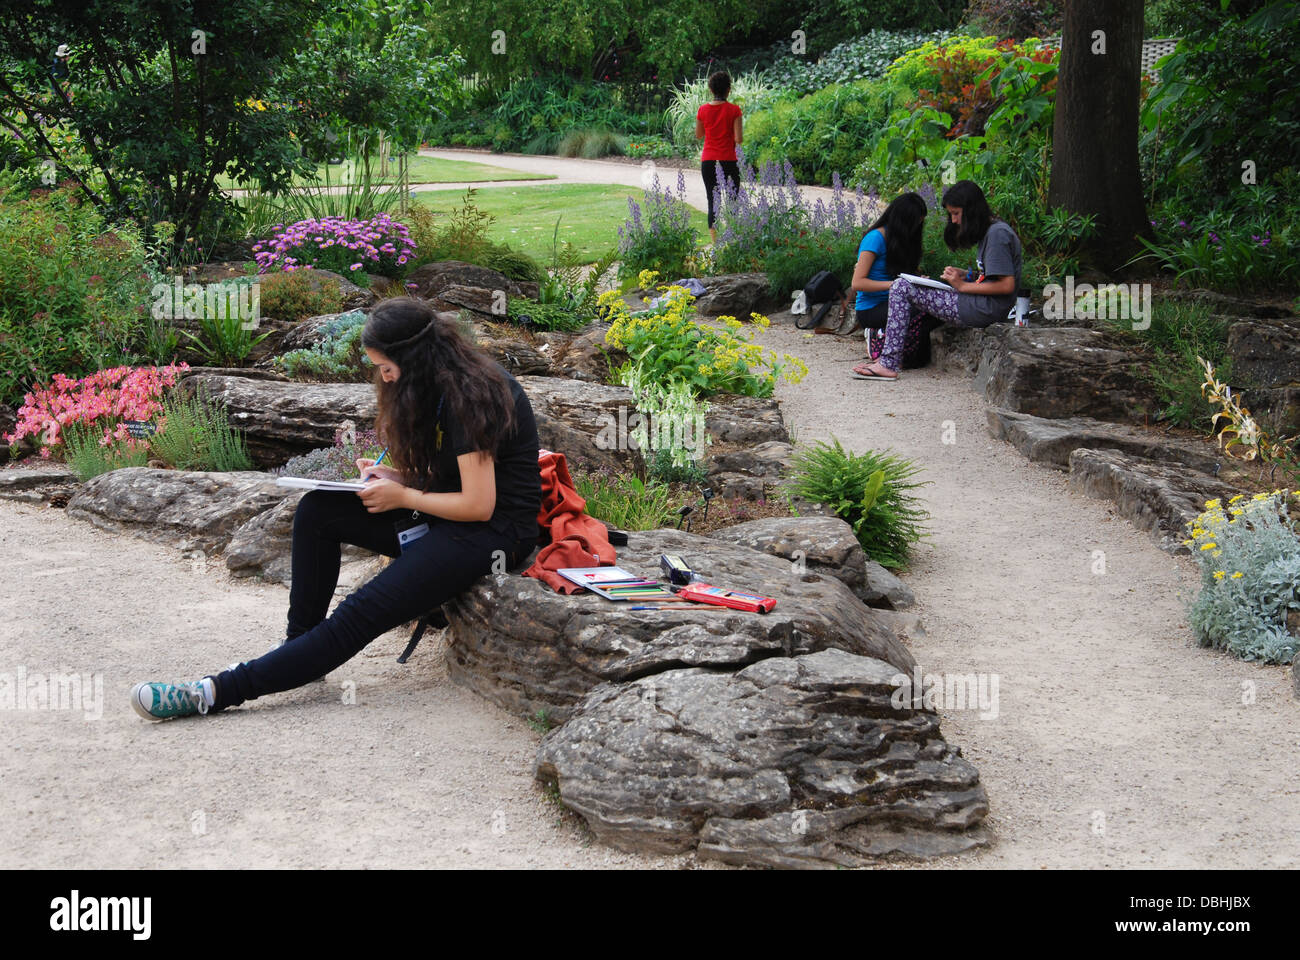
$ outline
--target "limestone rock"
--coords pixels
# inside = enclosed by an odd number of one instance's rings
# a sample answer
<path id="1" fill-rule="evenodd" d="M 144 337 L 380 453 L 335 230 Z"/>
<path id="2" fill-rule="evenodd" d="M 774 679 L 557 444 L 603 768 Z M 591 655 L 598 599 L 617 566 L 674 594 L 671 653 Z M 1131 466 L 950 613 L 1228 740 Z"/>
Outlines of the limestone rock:
<path id="1" fill-rule="evenodd" d="M 238 577 L 260 577 L 266 581 L 286 584 L 290 582 L 292 551 L 292 525 L 298 503 L 306 491 L 288 490 L 286 495 L 279 503 L 249 519 L 234 531 L 225 550 L 225 562 L 232 575 Z"/>
<path id="2" fill-rule="evenodd" d="M 311 349 L 323 342 L 324 337 L 321 331 L 324 326 L 340 319 L 359 320 L 363 322 L 367 314 L 365 310 L 358 309 L 337 313 L 314 316 L 300 322 L 284 338 L 281 345 L 280 353 L 301 349 Z"/>
<path id="3" fill-rule="evenodd" d="M 473 288 L 487 291 L 489 304 L 494 291 L 502 291 L 508 296 L 524 296 L 520 285 L 495 269 L 452 260 L 425 264 L 417 268 L 407 279 L 405 283 L 412 296 L 437 302 L 448 289 L 454 286 L 464 289 Z M 443 305 L 438 309 L 450 309 Z M 483 312 L 491 313 L 490 308 Z"/>
<path id="4" fill-rule="evenodd" d="M 779 441 L 768 441 L 753 447 L 746 447 L 730 452 L 711 454 L 707 459 L 709 483 L 718 495 L 726 499 L 738 498 L 752 500 L 765 499 L 769 488 L 775 488 L 788 474 L 792 467 L 793 448 L 791 444 Z"/>
<path id="5" fill-rule="evenodd" d="M 770 441 L 789 443 L 790 437 L 777 401 L 772 398 L 758 398 L 727 394 L 723 394 L 708 398 L 709 410 L 705 417 L 706 429 L 716 442 L 722 442 L 755 445 Z"/>
<path id="6" fill-rule="evenodd" d="M 903 609 L 916 603 L 913 594 L 899 579 L 875 562 L 868 560 L 850 525 L 837 515 L 765 518 L 729 526 L 710 532 L 711 538 L 739 544 L 804 565 L 809 572 L 830 576 L 839 580 L 869 606 L 890 609 Z"/>
<path id="7" fill-rule="evenodd" d="M 1228 331 L 1227 348 L 1232 360 L 1232 377 L 1251 382 L 1261 387 L 1300 386 L 1300 318 L 1281 319 L 1245 319 L 1232 323 Z"/>
<path id="8" fill-rule="evenodd" d="M 861 590 L 855 591 L 860 598 L 870 606 L 899 610 L 904 610 L 915 605 L 915 596 L 912 590 L 893 573 L 875 561 L 867 560 L 865 566 L 865 584 Z"/>
<path id="9" fill-rule="evenodd" d="M 787 306 L 787 300 L 770 294 L 767 276 L 763 273 L 746 273 L 700 278 L 707 292 L 697 299 L 694 306 L 697 313 L 702 317 L 731 316 L 747 322 L 752 312 L 763 313 Z"/>
<path id="10" fill-rule="evenodd" d="M 37 469 L 17 469 L 0 471 L 0 498 L 32 503 L 44 503 L 59 495 L 68 495 L 79 486 L 81 480 L 71 471 L 61 467 L 52 467 Z"/>
<path id="11" fill-rule="evenodd" d="M 1213 472 L 1220 458 L 1213 444 L 1162 436 L 1153 431 L 1126 425 L 1106 423 L 1088 418 L 1047 419 L 990 407 L 986 412 L 991 437 L 1008 442 L 1029 459 L 1065 471 L 1069 469 L 1070 454 L 1076 449 L 1112 449 L 1150 459 L 1172 460 L 1203 472 Z"/>
<path id="12" fill-rule="evenodd" d="M 606 344 L 604 340 L 610 324 L 595 323 L 573 333 L 557 331 L 546 332 L 539 335 L 544 344 L 543 348 L 551 360 L 551 376 L 604 383 L 609 379 L 611 364 L 616 368 L 628 359 L 624 352 Z"/>
<path id="13" fill-rule="evenodd" d="M 231 376 L 200 375 L 184 379 L 178 386 L 187 391 L 201 390 L 226 408 L 231 425 L 245 433 L 251 458 L 262 467 L 282 466 L 290 457 L 333 444 L 336 431 L 345 420 L 351 420 L 359 431 L 372 428 L 377 411 L 373 386 L 367 384 L 278 382 Z"/>
<path id="14" fill-rule="evenodd" d="M 532 405 L 542 448 L 564 453 L 569 464 L 602 467 L 617 471 L 642 469 L 641 453 L 627 444 L 635 411 L 630 390 L 624 387 L 585 382 L 553 377 L 524 376 L 518 378 Z"/>
<path id="15" fill-rule="evenodd" d="M 1187 537 L 1185 524 L 1203 511 L 1205 501 L 1216 498 L 1228 500 L 1240 491 L 1214 478 L 1173 461 L 1148 459 L 1114 450 L 1077 449 L 1070 454 L 1070 488 L 1094 498 L 1114 500 L 1116 512 L 1129 520 L 1139 529 L 1151 533 L 1169 552 L 1186 552 L 1181 541 Z"/>
<path id="16" fill-rule="evenodd" d="M 97 476 L 83 484 L 68 504 L 67 514 L 114 533 L 126 533 L 151 541 L 172 544 L 184 550 L 198 549 L 210 553 L 223 549 L 236 529 L 246 521 L 278 503 L 289 491 L 276 486 L 273 477 L 259 472 L 190 472 L 136 467 L 120 469 Z"/>
<path id="17" fill-rule="evenodd" d="M 557 784 L 562 801 L 582 816 L 598 839 L 625 850 L 674 853 L 696 848 L 699 856 L 740 864 L 792 867 L 860 866 L 885 856 L 925 857 L 958 852 L 987 842 L 979 826 L 989 807 L 976 768 L 942 739 L 937 715 L 893 695 L 903 682 L 895 665 L 836 648 L 763 660 L 735 672 L 677 668 L 624 683 L 600 685 L 587 696 L 564 725 L 548 733 L 539 748 L 536 776 Z"/>
<path id="18" fill-rule="evenodd" d="M 990 334 L 976 377 L 976 386 L 983 389 L 986 400 L 992 405 L 1045 418 L 1087 417 L 1104 421 L 1142 423 L 1160 408 L 1149 385 L 1138 376 L 1135 355 L 1099 331 L 1075 327 L 1019 327 L 997 324 Z"/>
<path id="19" fill-rule="evenodd" d="M 776 609 L 766 615 L 724 610 L 704 611 L 694 607 L 644 611 L 585 592 L 570 596 L 558 594 L 538 580 L 501 574 L 486 577 L 443 607 L 451 625 L 447 662 L 450 676 L 511 712 L 529 715 L 542 708 L 562 720 L 591 688 L 604 681 L 627 681 L 682 666 L 737 668 L 767 657 L 787 657 L 833 647 L 885 660 L 905 673 L 911 670 L 914 659 L 899 640 L 900 624 L 863 605 L 839 580 L 809 571 L 800 578 L 787 561 L 744 547 L 672 529 L 631 533 L 628 546 L 619 548 L 618 565 L 634 573 L 659 578 L 659 555 L 676 552 L 709 582 L 778 598 Z"/>

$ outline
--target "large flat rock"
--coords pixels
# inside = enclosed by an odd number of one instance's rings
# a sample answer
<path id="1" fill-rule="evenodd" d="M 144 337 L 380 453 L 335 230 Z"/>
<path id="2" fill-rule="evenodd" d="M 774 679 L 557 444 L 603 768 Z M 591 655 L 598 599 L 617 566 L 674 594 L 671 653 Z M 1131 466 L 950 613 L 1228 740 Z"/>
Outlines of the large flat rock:
<path id="1" fill-rule="evenodd" d="M 67 505 L 67 513 L 111 532 L 128 534 L 148 540 L 170 544 L 185 550 L 199 549 L 209 554 L 225 548 L 236 528 L 279 503 L 290 491 L 276 486 L 274 477 L 258 472 L 192 472 L 145 468 L 125 468 L 96 476 L 81 486 Z"/>
<path id="2" fill-rule="evenodd" d="M 557 785 L 562 801 L 581 815 L 598 838 L 622 849 L 673 853 L 695 848 L 700 856 L 739 864 L 781 867 L 861 866 L 879 857 L 925 857 L 958 852 L 987 842 L 978 827 L 989 807 L 977 770 L 942 738 L 937 715 L 894 695 L 902 682 L 895 665 L 834 648 L 814 653 L 767 659 L 739 670 L 675 669 L 627 683 L 602 685 L 589 693 L 565 725 L 548 733 L 540 746 L 535 775 Z"/>
<path id="3" fill-rule="evenodd" d="M 52 497 L 70 495 L 80 484 L 79 478 L 65 467 L 51 467 L 36 469 L 12 469 L 0 471 L 0 498 L 31 503 L 47 503 Z"/>
<path id="4" fill-rule="evenodd" d="M 982 329 L 940 328 L 935 334 L 935 351 L 943 368 L 964 370 L 975 375 L 974 386 L 992 406 L 1049 419 L 1080 417 L 1119 423 L 1144 423 L 1160 408 L 1150 386 L 1139 377 L 1137 356 L 1110 334 L 1082 327 L 1017 326 L 998 323 Z"/>
<path id="5" fill-rule="evenodd" d="M 1172 460 L 1203 472 L 1213 472 L 1221 458 L 1213 444 L 1164 436 L 1150 430 L 1128 425 L 1108 423 L 1088 418 L 1047 419 L 990 407 L 986 412 L 989 433 L 993 438 L 1007 441 L 1027 458 L 1068 472 L 1071 453 L 1077 449 L 1112 449 L 1150 459 Z"/>
<path id="6" fill-rule="evenodd" d="M 1217 498 L 1227 500 L 1240 491 L 1227 484 L 1175 461 L 1149 459 L 1115 450 L 1077 449 L 1070 454 L 1069 480 L 1070 488 L 1094 498 L 1113 500 L 1117 513 L 1132 522 L 1138 529 L 1149 532 L 1169 552 L 1187 552 L 1181 541 L 1187 538 L 1186 524 L 1204 510 L 1204 502 Z"/>
<path id="7" fill-rule="evenodd" d="M 660 554 L 678 553 L 712 584 L 777 597 L 777 608 L 767 615 L 725 610 L 674 609 L 639 611 L 587 592 L 569 596 L 558 594 L 539 581 L 518 576 L 490 575 L 443 607 L 451 625 L 447 662 L 451 677 L 515 714 L 531 714 L 542 709 L 562 720 L 585 694 L 601 682 L 624 682 L 688 665 L 732 670 L 769 657 L 788 657 L 833 647 L 886 661 L 907 673 L 915 662 L 899 637 L 907 627 L 902 621 L 866 607 L 838 579 L 809 572 L 801 575 L 790 562 L 749 548 L 675 530 L 632 532 L 628 546 L 619 549 L 618 564 L 634 573 L 658 579 Z"/>
<path id="8" fill-rule="evenodd" d="M 374 387 L 370 384 L 350 383 L 306 383 L 271 381 L 232 376 L 200 375 L 183 379 L 178 387 L 190 392 L 201 391 L 225 407 L 231 425 L 245 433 L 250 455 L 259 466 L 274 467 L 283 465 L 290 457 L 333 444 L 335 434 L 345 421 L 352 421 L 358 430 L 371 429 L 377 412 Z"/>

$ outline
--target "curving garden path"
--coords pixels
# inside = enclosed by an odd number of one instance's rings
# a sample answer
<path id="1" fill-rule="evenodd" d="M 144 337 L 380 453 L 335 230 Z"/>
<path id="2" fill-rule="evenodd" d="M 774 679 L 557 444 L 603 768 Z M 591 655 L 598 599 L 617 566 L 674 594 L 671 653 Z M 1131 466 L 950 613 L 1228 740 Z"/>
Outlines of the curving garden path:
<path id="1" fill-rule="evenodd" d="M 579 823 L 540 795 L 530 776 L 538 735 L 525 723 L 448 682 L 437 643 L 426 641 L 406 667 L 393 662 L 406 637 L 390 633 L 322 682 L 210 719 L 145 724 L 127 707 L 127 691 L 136 680 L 189 678 L 266 650 L 283 630 L 285 588 L 228 579 L 223 567 L 198 568 L 169 548 L 107 535 L 54 509 L 0 501 L 0 543 L 7 573 L 0 581 L 0 671 L 99 673 L 103 684 L 103 715 L 87 720 L 80 711 L 7 711 L 5 751 L 0 751 L 0 818 L 10 827 L 0 867 L 60 867 L 685 866 L 693 857 L 632 857 L 593 843 Z M 926 672 L 997 675 L 997 716 L 943 708 L 943 733 L 979 766 L 990 800 L 991 849 L 943 862 L 956 867 L 1292 867 L 1300 865 L 1300 840 L 1289 827 L 1297 807 L 1300 719 L 1284 668 L 1247 664 L 1190 646 L 1183 610 L 1197 583 L 1190 563 L 1169 557 L 1100 502 L 1069 492 L 1064 475 L 1025 461 L 1009 446 L 987 438 L 983 402 L 964 377 L 928 370 L 907 372 L 895 385 L 851 380 L 860 342 L 808 336 L 779 321 L 761 339 L 808 361 L 808 378 L 777 393 L 798 442 L 837 436 L 852 449 L 891 448 L 925 466 L 932 533 L 908 574 L 927 633 L 910 644 Z M 492 156 L 495 164 L 545 162 L 549 172 L 640 178 L 639 168 L 590 161 Z M 484 155 L 436 150 L 461 160 Z"/>

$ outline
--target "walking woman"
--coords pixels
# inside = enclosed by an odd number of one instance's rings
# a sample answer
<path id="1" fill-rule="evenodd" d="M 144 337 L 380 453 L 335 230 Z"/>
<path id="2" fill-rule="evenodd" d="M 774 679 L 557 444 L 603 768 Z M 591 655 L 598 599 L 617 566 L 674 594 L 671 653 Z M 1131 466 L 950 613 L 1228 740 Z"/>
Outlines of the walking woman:
<path id="1" fill-rule="evenodd" d="M 708 225 L 713 243 L 717 243 L 716 218 L 716 195 L 719 184 L 719 168 L 722 176 L 734 192 L 739 189 L 739 174 L 736 147 L 742 143 L 743 127 L 740 107 L 727 101 L 731 86 L 731 78 L 724 70 L 710 75 L 708 83 L 713 99 L 698 109 L 695 130 L 695 138 L 705 138 L 702 153 L 702 175 L 708 203 Z"/>
<path id="2" fill-rule="evenodd" d="M 392 467 L 358 459 L 366 487 L 360 493 L 310 491 L 300 500 L 293 524 L 292 571 L 286 641 L 265 655 L 188 683 L 138 683 L 131 692 L 132 707 L 147 720 L 206 714 L 318 680 L 354 656 L 374 638 L 433 609 L 467 588 L 500 561 L 512 567 L 530 553 L 537 537 L 541 492 L 536 424 L 529 400 L 512 376 L 460 335 L 455 322 L 438 318 L 428 303 L 397 297 L 376 305 L 362 332 L 362 346 L 377 370 L 378 433 L 387 444 Z M 381 573 L 340 602 L 332 615 L 326 616 L 338 580 L 341 546 L 346 542 L 396 558 Z"/>
<path id="3" fill-rule="evenodd" d="M 950 219 L 943 236 L 950 250 L 977 247 L 976 270 L 969 272 L 953 265 L 944 268 L 942 279 L 952 290 L 937 289 L 898 278 L 889 286 L 886 329 L 883 346 L 877 360 L 857 365 L 853 375 L 857 380 L 896 381 L 901 366 L 906 336 L 919 317 L 928 314 L 941 321 L 963 326 L 982 327 L 1007 318 L 1020 284 L 1022 265 L 1021 241 L 1009 225 L 993 216 L 982 189 L 972 181 L 964 180 L 953 184 L 944 194 L 941 201 Z"/>

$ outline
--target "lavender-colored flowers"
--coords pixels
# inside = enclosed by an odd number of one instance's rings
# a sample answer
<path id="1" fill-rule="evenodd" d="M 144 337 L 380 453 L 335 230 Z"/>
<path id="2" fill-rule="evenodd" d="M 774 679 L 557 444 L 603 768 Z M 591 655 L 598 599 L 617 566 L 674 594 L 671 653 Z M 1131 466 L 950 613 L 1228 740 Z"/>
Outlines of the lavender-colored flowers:
<path id="1" fill-rule="evenodd" d="M 841 238 L 860 235 L 869 224 L 875 202 L 863 196 L 860 190 L 848 194 L 839 177 L 834 176 L 831 200 L 817 199 L 809 209 L 801 194 L 789 160 L 782 167 L 768 161 L 757 172 L 739 153 L 741 181 L 739 190 L 721 192 L 718 225 L 717 264 L 722 271 L 758 269 L 769 252 L 815 236 Z"/>
<path id="2" fill-rule="evenodd" d="M 285 270 L 317 268 L 348 272 L 365 269 L 373 273 L 396 277 L 416 248 L 407 227 L 386 214 L 378 214 L 372 218 L 363 220 L 332 217 L 300 221 L 286 227 L 278 224 L 271 240 L 257 243 L 253 247 L 260 274 L 278 268 Z"/>

